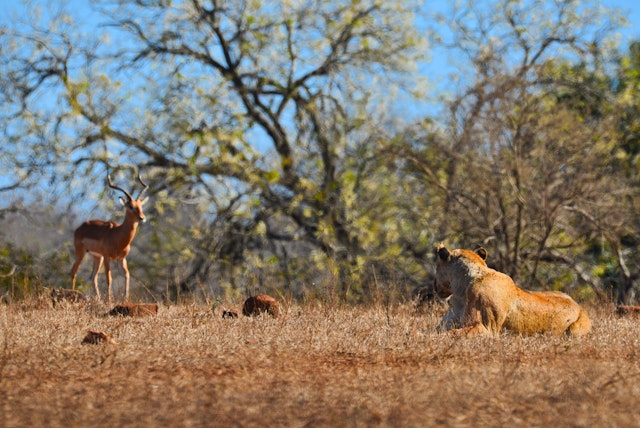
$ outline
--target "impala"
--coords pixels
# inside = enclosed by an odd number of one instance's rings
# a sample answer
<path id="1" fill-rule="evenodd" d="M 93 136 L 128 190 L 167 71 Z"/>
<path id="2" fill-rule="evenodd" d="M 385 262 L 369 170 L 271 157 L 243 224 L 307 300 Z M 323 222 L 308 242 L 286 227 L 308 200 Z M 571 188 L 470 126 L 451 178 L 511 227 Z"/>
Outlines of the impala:
<path id="1" fill-rule="evenodd" d="M 125 206 L 125 218 L 122 224 L 99 220 L 90 220 L 85 222 L 74 231 L 74 243 L 76 259 L 72 269 L 72 289 L 75 289 L 75 284 L 77 272 L 86 252 L 93 256 L 93 264 L 92 279 L 98 300 L 100 300 L 100 293 L 98 285 L 98 272 L 103 262 L 107 281 L 108 303 L 112 301 L 110 260 L 120 261 L 125 274 L 125 301 L 129 300 L 129 287 L 130 277 L 126 259 L 131 247 L 131 243 L 135 235 L 139 223 L 145 221 L 142 207 L 149 197 L 141 198 L 149 186 L 143 182 L 138 173 L 138 179 L 143 186 L 137 199 L 133 198 L 129 192 L 113 184 L 109 175 L 107 176 L 109 187 L 123 192 L 127 199 L 120 197 L 120 202 Z"/>

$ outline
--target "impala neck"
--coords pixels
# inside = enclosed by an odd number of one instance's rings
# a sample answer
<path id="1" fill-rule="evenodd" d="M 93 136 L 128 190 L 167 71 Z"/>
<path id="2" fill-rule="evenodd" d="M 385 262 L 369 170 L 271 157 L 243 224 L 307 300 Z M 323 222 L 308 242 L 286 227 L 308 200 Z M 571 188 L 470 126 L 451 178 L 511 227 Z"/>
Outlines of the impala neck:
<path id="1" fill-rule="evenodd" d="M 135 235 L 139 222 L 138 217 L 132 212 L 125 208 L 125 218 L 122 224 L 117 227 L 119 231 L 123 240 L 127 240 L 129 244 L 133 239 Z"/>

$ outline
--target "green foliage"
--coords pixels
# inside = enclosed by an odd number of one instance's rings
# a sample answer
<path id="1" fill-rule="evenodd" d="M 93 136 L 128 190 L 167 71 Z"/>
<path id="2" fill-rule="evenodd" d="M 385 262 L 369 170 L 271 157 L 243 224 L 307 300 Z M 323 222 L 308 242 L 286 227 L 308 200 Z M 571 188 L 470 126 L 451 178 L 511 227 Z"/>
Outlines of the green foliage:
<path id="1" fill-rule="evenodd" d="M 514 276 L 523 286 L 584 291 L 586 285 L 598 296 L 613 282 L 622 299 L 630 299 L 639 270 L 640 225 L 637 214 L 640 153 L 638 111 L 640 48 L 634 43 L 622 54 L 606 38 L 619 20 L 594 2 L 486 1 L 454 5 L 449 19 L 425 20 L 419 2 L 344 1 L 332 2 L 140 2 L 102 2 L 98 33 L 88 33 L 64 11 L 50 16 L 50 21 L 0 32 L 1 99 L 0 122 L 6 144 L 0 146 L 0 161 L 11 176 L 10 185 L 25 191 L 44 186 L 81 213 L 115 200 L 102 183 L 107 172 L 134 180 L 138 169 L 151 185 L 152 202 L 144 208 L 149 219 L 134 241 L 130 262 L 134 279 L 156 294 L 173 301 L 186 293 L 210 296 L 233 296 L 275 289 L 303 299 L 307 290 L 330 290 L 344 300 L 369 301 L 396 293 L 383 285 L 391 282 L 410 289 L 430 283 L 432 249 L 439 240 L 467 247 L 488 246 L 492 265 Z M 406 124 L 394 97 L 402 91 L 415 94 L 424 52 L 423 33 L 440 49 L 459 59 L 446 95 L 440 99 L 441 113 Z M 15 247 L 5 256 L 20 266 L 59 264 L 61 273 L 42 274 L 41 282 L 66 283 L 69 244 L 54 257 Z M 590 250 L 600 240 L 606 242 L 604 253 L 595 256 Z M 451 25 L 445 32 L 437 22 Z"/>
<path id="2" fill-rule="evenodd" d="M 39 295 L 43 287 L 48 287 L 52 285 L 56 285 L 59 277 L 59 269 L 57 268 L 64 259 L 56 255 L 43 259 L 38 258 L 30 249 L 18 247 L 11 243 L 5 243 L 0 248 L 0 295 L 6 295 L 13 299 L 20 299 Z"/>
<path id="3" fill-rule="evenodd" d="M 620 249 L 620 237 L 629 232 L 629 202 L 637 197 L 635 187 L 615 168 L 621 146 L 616 121 L 616 79 L 605 73 L 602 61 L 607 52 L 596 50 L 593 40 L 579 37 L 582 28 L 616 22 L 601 21 L 595 9 L 557 13 L 549 10 L 546 2 L 490 2 L 492 9 L 474 8 L 458 11 L 459 19 L 453 22 L 451 45 L 465 51 L 470 57 L 468 72 L 475 76 L 450 104 L 449 115 L 444 117 L 446 131 L 434 130 L 428 121 L 405 134 L 400 154 L 406 172 L 424 180 L 416 194 L 429 194 L 439 208 L 431 219 L 437 238 L 467 246 L 482 245 L 488 247 L 491 265 L 513 276 L 524 287 L 552 289 L 578 289 L 585 281 L 598 295 L 602 289 L 601 277 L 590 272 L 589 265 L 612 264 L 622 267 L 629 258 Z M 584 252 L 591 242 L 605 238 L 612 248 L 605 260 L 596 260 Z M 628 280 L 634 275 L 621 269 Z"/>

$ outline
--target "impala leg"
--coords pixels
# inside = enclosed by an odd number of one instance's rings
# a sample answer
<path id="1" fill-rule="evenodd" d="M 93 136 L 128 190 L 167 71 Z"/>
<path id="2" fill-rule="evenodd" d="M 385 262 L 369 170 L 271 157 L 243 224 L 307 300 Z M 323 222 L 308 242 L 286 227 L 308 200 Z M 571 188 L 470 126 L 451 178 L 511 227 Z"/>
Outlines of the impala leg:
<path id="1" fill-rule="evenodd" d="M 107 287 L 108 295 L 107 300 L 109 304 L 110 304 L 113 299 L 112 292 L 112 277 L 110 267 L 110 260 L 106 257 L 104 261 L 106 280 L 107 278 Z"/>
<path id="2" fill-rule="evenodd" d="M 98 284 L 98 273 L 101 266 L 102 265 L 103 257 L 99 256 L 93 256 L 93 264 L 92 279 L 97 297 L 99 301 L 101 299 Z"/>
<path id="3" fill-rule="evenodd" d="M 76 252 L 76 259 L 74 264 L 73 265 L 71 274 L 72 278 L 71 277 L 72 283 L 72 289 L 75 290 L 75 287 L 77 272 L 84 257 L 85 253 L 85 252 L 81 251 L 80 252 Z"/>
<path id="4" fill-rule="evenodd" d="M 124 271 L 125 277 L 125 302 L 129 302 L 129 290 L 130 276 L 127 263 L 125 258 L 123 258 L 121 263 Z"/>

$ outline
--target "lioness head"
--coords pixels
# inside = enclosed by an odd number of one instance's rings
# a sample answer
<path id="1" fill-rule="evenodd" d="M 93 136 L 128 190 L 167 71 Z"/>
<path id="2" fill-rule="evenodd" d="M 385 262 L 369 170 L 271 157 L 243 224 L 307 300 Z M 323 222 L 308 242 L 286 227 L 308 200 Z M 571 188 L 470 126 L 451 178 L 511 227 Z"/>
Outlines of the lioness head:
<path id="1" fill-rule="evenodd" d="M 479 265 L 485 267 L 487 266 L 485 261 L 488 254 L 485 248 L 480 247 L 473 251 L 464 249 L 448 250 L 442 242 L 436 249 L 437 257 L 436 277 L 434 284 L 434 288 L 438 297 L 445 299 L 449 297 L 453 292 L 451 288 L 451 281 L 455 278 L 461 275 L 469 275 L 474 266 Z"/>

